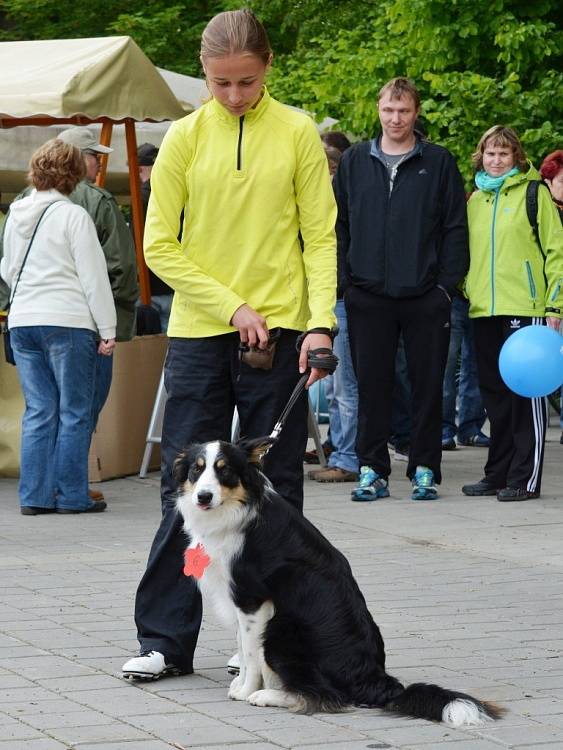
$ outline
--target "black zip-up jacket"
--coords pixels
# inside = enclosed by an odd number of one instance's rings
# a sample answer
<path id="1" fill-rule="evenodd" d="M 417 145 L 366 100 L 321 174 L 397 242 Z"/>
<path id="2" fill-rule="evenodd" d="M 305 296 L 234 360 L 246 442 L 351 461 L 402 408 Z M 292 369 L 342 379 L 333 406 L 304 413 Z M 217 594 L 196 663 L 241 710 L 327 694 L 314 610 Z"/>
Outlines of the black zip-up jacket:
<path id="1" fill-rule="evenodd" d="M 451 295 L 459 281 L 465 277 L 469 264 L 468 236 L 465 193 L 462 179 L 453 156 L 444 147 L 418 140 L 414 152 L 398 167 L 391 195 L 389 175 L 377 140 L 355 144 L 343 154 L 334 182 L 335 193 L 338 205 L 337 233 L 338 241 L 338 298 L 342 297 L 346 287 L 350 284 L 363 288 L 375 294 L 398 298 L 421 296 L 435 286 L 441 286 Z"/>

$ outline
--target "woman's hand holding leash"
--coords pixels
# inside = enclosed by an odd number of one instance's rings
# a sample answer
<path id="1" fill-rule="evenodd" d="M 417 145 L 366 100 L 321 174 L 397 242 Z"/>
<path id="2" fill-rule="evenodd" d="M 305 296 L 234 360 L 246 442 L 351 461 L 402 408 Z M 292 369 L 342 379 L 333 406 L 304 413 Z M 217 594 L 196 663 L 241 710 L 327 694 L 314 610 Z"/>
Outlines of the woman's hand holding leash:
<path id="1" fill-rule="evenodd" d="M 245 303 L 236 310 L 231 320 L 231 325 L 239 330 L 241 343 L 247 344 L 251 347 L 256 346 L 261 349 L 265 349 L 268 343 L 269 335 L 266 319 Z"/>
<path id="2" fill-rule="evenodd" d="M 308 351 L 320 348 L 332 349 L 332 341 L 329 335 L 321 333 L 309 333 L 303 340 L 300 351 L 299 362 L 299 372 L 304 374 L 308 367 Z M 307 381 L 304 387 L 309 388 L 314 382 L 323 378 L 331 372 L 317 367 L 312 367 Z"/>

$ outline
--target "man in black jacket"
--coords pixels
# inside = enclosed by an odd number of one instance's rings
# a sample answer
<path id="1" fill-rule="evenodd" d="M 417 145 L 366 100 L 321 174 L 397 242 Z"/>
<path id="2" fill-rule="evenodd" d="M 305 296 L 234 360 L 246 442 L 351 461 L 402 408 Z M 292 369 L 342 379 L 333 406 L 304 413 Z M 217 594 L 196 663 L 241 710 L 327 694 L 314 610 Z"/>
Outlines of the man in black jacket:
<path id="1" fill-rule="evenodd" d="M 343 156 L 334 182 L 339 211 L 337 226 L 340 277 L 345 279 L 345 302 L 349 323 L 350 339 L 359 392 L 357 451 L 361 468 L 359 485 L 352 493 L 352 500 L 367 501 L 389 496 L 388 479 L 391 469 L 387 444 L 390 432 L 395 355 L 400 331 L 403 336 L 412 388 L 412 427 L 407 475 L 413 482 L 412 499 L 427 500 L 437 498 L 436 484 L 440 484 L 442 384 L 449 343 L 451 298 L 458 282 L 465 276 L 469 262 L 466 211 L 463 182 L 452 155 L 442 147 L 423 141 L 415 132 L 415 123 L 421 107 L 418 91 L 408 79 L 395 78 L 380 90 L 378 106 L 382 132 L 375 140 L 354 145 Z"/>

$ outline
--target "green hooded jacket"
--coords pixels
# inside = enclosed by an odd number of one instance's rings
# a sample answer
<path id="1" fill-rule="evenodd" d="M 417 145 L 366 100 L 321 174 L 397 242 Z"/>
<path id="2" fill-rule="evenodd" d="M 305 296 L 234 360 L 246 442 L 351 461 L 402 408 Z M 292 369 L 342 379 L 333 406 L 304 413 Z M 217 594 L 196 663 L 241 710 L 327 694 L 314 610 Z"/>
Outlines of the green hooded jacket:
<path id="1" fill-rule="evenodd" d="M 111 193 L 86 181 L 81 181 L 68 198 L 85 209 L 94 222 L 98 238 L 105 256 L 117 315 L 117 341 L 128 341 L 134 336 L 135 322 L 135 305 L 139 295 L 135 249 L 131 233 Z M 5 310 L 9 300 L 9 290 L 4 282 L 0 280 L 0 310 Z M 30 187 L 17 196 L 15 201 L 32 192 Z M 3 254 L 3 235 L 0 239 L 0 259 Z"/>
<path id="2" fill-rule="evenodd" d="M 541 179 L 539 173 L 531 164 L 529 170 L 507 178 L 499 192 L 475 191 L 468 202 L 470 266 L 463 290 L 470 303 L 469 316 L 473 318 L 501 315 L 520 317 L 562 317 L 561 312 L 546 311 L 546 307 L 561 311 L 563 307 L 563 228 L 547 187 L 540 186 L 538 193 L 538 224 L 541 249 L 536 240 L 526 212 L 526 189 L 529 181 Z"/>

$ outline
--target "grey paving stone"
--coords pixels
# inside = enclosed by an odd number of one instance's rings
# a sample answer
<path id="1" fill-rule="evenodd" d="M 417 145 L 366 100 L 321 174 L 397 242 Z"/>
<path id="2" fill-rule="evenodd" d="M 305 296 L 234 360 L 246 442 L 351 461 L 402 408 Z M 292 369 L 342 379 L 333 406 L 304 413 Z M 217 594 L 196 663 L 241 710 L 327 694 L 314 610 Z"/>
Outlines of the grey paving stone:
<path id="1" fill-rule="evenodd" d="M 277 728 L 255 730 L 255 734 L 267 740 L 286 748 L 291 748 L 307 744 L 323 742 L 331 744 L 355 740 L 366 739 L 362 733 L 346 728 L 331 727 L 319 721 L 310 724 L 295 726 L 288 726 Z"/>
<path id="2" fill-rule="evenodd" d="M 80 750 L 126 750 L 154 750 L 170 750 L 170 744 L 153 738 L 136 740 L 124 742 L 120 740 L 116 742 L 99 742 L 92 743 L 88 742 L 80 745 Z"/>
<path id="3" fill-rule="evenodd" d="M 540 724 L 536 722 L 530 722 L 530 723 L 513 727 L 500 724 L 490 729 L 480 731 L 479 735 L 492 740 L 503 742 L 510 747 L 525 744 L 552 742 L 557 742 L 563 747 L 563 727 L 557 727 L 546 724 Z"/>
<path id="4" fill-rule="evenodd" d="M 36 713 L 32 714 L 25 712 L 20 712 L 20 718 L 32 727 L 42 730 L 47 730 L 51 736 L 54 729 L 66 727 L 100 726 L 113 723 L 113 719 L 101 713 L 89 709 L 70 701 L 65 701 L 61 707 L 58 707 L 54 710 L 48 709 L 41 713 Z"/>
<path id="5" fill-rule="evenodd" d="M 121 722 L 100 723 L 95 725 L 79 726 L 68 726 L 50 729 L 49 733 L 52 737 L 73 747 L 77 745 L 81 747 L 86 743 L 122 742 L 122 749 L 126 750 L 132 741 L 151 740 L 156 738 L 121 721 Z"/>
<path id="6" fill-rule="evenodd" d="M 137 650 L 132 614 L 136 585 L 144 569 L 148 548 L 159 521 L 158 474 L 143 480 L 132 477 L 103 484 L 111 511 L 95 519 L 46 518 L 34 524 L 18 515 L 15 480 L 0 480 L 0 506 L 3 510 L 0 549 L 0 750 L 68 750 L 70 742 L 78 750 L 168 750 L 175 745 L 204 750 L 270 750 L 276 748 L 357 750 L 385 745 L 392 750 L 482 750 L 529 747 L 554 750 L 563 747 L 563 660 L 560 656 L 563 630 L 563 554 L 560 543 L 563 526 L 563 506 L 559 493 L 562 452 L 554 429 L 546 453 L 544 498 L 508 508 L 490 498 L 467 499 L 458 494 L 461 484 L 482 474 L 483 452 L 467 449 L 445 456 L 442 498 L 433 505 L 411 503 L 403 466 L 393 463 L 392 499 L 357 508 L 348 501 L 348 488 L 306 482 L 306 512 L 347 556 L 386 640 L 389 671 L 406 682 L 425 679 L 505 704 L 511 711 L 501 723 L 479 729 L 453 730 L 443 726 L 366 709 L 333 715 L 296 716 L 280 709 L 261 709 L 228 700 L 225 663 L 236 648 L 235 636 L 210 617 L 205 618 L 195 661 L 197 675 L 135 686 L 120 680 L 121 664 Z M 11 726 L 11 740 L 1 736 Z"/>
<path id="7" fill-rule="evenodd" d="M 0 741 L 0 750 L 68 750 L 68 746 L 53 739 L 49 738 L 41 738 L 33 739 L 25 739 L 21 740 L 9 739 L 5 741 Z"/>
<path id="8" fill-rule="evenodd" d="M 375 750 L 394 750 L 393 747 L 384 742 L 379 742 L 373 739 L 362 739 L 364 740 L 352 741 L 337 741 L 337 750 L 365 750 L 368 748 L 372 748 Z M 300 750 L 323 750 L 328 746 L 329 748 L 332 743 L 326 742 L 319 744 L 303 744 L 295 745 L 294 747 Z"/>

